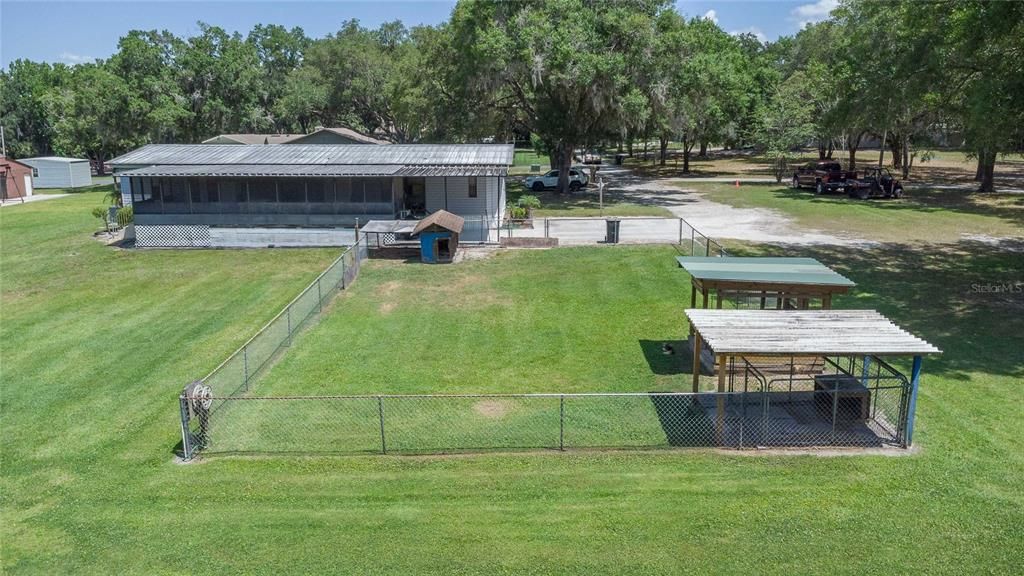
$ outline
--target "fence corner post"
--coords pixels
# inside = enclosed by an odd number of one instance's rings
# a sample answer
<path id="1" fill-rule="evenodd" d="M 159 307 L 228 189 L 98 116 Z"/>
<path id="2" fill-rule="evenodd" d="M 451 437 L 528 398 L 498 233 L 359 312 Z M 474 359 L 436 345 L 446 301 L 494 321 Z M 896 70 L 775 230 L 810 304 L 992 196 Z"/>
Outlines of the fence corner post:
<path id="1" fill-rule="evenodd" d="M 182 442 L 183 461 L 189 461 L 193 458 L 194 452 L 191 435 L 189 421 L 189 414 L 188 399 L 184 393 L 179 396 L 180 418 Z"/>
<path id="2" fill-rule="evenodd" d="M 248 391 L 249 375 L 247 345 L 242 347 L 243 357 L 243 385 L 245 390 Z"/>

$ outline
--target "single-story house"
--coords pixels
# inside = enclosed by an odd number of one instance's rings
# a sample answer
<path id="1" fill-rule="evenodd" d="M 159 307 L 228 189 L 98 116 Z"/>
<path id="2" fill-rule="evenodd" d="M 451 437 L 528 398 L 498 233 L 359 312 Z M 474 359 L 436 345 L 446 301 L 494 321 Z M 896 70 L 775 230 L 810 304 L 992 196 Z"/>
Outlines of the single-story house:
<path id="1" fill-rule="evenodd" d="M 29 197 L 33 195 L 32 167 L 15 160 L 0 156 L 0 200 L 6 200 Z"/>
<path id="2" fill-rule="evenodd" d="M 92 184 L 91 168 L 89 159 L 49 156 L 22 159 L 20 162 L 33 168 L 33 186 L 38 189 L 53 188 L 73 188 L 89 186 Z"/>
<path id="3" fill-rule="evenodd" d="M 466 219 L 462 241 L 497 241 L 497 231 L 504 216 L 506 175 L 513 162 L 512 145 L 455 144 L 451 145 L 392 144 L 379 146 L 304 144 L 281 146 L 192 145 L 152 144 L 110 160 L 125 204 L 134 206 L 137 246 L 223 246 L 340 245 L 353 243 L 355 226 L 370 220 L 419 219 L 442 208 Z"/>
<path id="4" fill-rule="evenodd" d="M 389 142 L 369 136 L 348 128 L 340 127 L 320 127 L 313 132 L 309 134 L 299 136 L 294 139 L 286 143 L 291 144 L 367 144 L 382 145 L 389 144 Z"/>
<path id="5" fill-rule="evenodd" d="M 283 134 L 256 133 L 252 134 L 221 134 L 203 141 L 202 144 L 222 144 L 245 145 L 283 144 L 303 135 L 300 134 Z"/>
<path id="6" fill-rule="evenodd" d="M 348 128 L 340 127 L 331 128 L 319 127 L 314 132 L 307 134 L 222 134 L 203 141 L 202 144 L 243 144 L 247 145 L 280 144 L 373 144 L 378 145 L 390 143 L 383 140 L 377 139 Z"/>

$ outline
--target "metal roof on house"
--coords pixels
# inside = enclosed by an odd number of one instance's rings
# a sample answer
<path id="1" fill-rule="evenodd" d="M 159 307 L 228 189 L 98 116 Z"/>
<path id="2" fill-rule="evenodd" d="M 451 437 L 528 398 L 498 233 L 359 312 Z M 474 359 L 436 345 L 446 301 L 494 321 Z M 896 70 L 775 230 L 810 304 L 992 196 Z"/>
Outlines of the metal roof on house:
<path id="1" fill-rule="evenodd" d="M 701 337 L 716 355 L 921 355 L 941 352 L 938 348 L 902 329 L 876 311 L 868 310 L 801 310 L 795 311 L 716 309 L 687 309 L 686 314 Z"/>
<path id="2" fill-rule="evenodd" d="M 513 162 L 513 146 L 502 144 L 495 145 L 473 144 L 414 144 L 404 145 L 390 144 L 377 146 L 314 144 L 292 144 L 285 146 L 250 146 L 203 144 L 150 144 L 108 161 L 112 165 L 211 165 L 215 164 L 236 165 L 387 165 L 414 166 L 511 166 Z"/>
<path id="3" fill-rule="evenodd" d="M 20 159 L 19 161 L 23 163 L 29 164 L 33 161 L 46 161 L 68 163 L 88 162 L 88 159 L 80 158 L 63 157 L 55 156 L 46 156 L 42 157 L 36 157 Z"/>
<path id="4" fill-rule="evenodd" d="M 156 165 L 120 173 L 121 176 L 138 177 L 300 177 L 391 176 L 402 170 L 403 166 L 389 165 L 310 165 L 276 164 L 269 165 L 255 164 L 241 164 L 233 165 L 212 164 L 208 165 Z"/>
<path id="5" fill-rule="evenodd" d="M 681 256 L 676 258 L 680 266 L 696 279 L 767 284 L 791 284 L 841 286 L 855 286 L 854 282 L 812 258 L 780 257 L 701 257 Z"/>
<path id="6" fill-rule="evenodd" d="M 464 218 L 444 210 L 438 210 L 418 222 L 412 232 L 414 236 L 419 234 L 431 226 L 438 226 L 457 234 L 462 232 L 465 222 Z"/>

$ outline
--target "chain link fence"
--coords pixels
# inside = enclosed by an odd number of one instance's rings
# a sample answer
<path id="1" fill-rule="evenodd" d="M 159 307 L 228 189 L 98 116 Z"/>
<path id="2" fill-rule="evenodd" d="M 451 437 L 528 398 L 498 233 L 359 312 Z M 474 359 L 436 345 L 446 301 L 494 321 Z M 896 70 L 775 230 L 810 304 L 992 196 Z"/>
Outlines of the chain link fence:
<path id="1" fill-rule="evenodd" d="M 682 253 L 694 256 L 727 256 L 726 252 L 722 245 L 697 230 L 683 218 L 645 217 L 550 217 L 525 219 L 506 219 L 497 231 L 499 239 L 557 239 L 559 245 L 582 245 L 606 243 L 639 244 L 643 243 L 679 245 Z M 610 233 L 612 226 L 616 231 Z"/>
<path id="2" fill-rule="evenodd" d="M 727 364 L 726 388 L 718 392 L 678 393 L 494 394 L 470 395 L 384 395 L 296 397 L 229 397 L 209 399 L 220 407 L 190 419 L 187 458 L 200 449 L 207 453 L 304 453 L 327 454 L 376 453 L 445 453 L 465 451 L 535 449 L 716 447 L 721 448 L 848 447 L 904 447 L 909 384 L 904 376 L 879 358 L 737 358 Z M 183 396 L 183 412 L 189 399 Z"/>
<path id="3" fill-rule="evenodd" d="M 348 248 L 273 318 L 209 374 L 196 383 L 206 386 L 209 397 L 230 398 L 248 391 L 254 379 L 283 347 L 290 345 L 293 336 L 309 319 L 322 310 L 324 305 L 339 290 L 343 290 L 354 282 L 359 273 L 361 263 L 368 258 L 368 251 L 364 241 L 360 241 Z M 224 402 L 220 399 L 210 407 L 215 410 Z"/>

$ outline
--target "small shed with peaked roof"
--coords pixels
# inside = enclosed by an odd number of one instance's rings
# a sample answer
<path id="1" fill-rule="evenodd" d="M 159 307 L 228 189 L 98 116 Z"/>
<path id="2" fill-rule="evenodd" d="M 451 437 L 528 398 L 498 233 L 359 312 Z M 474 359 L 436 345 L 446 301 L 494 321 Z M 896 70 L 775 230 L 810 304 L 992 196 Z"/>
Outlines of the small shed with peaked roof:
<path id="1" fill-rule="evenodd" d="M 443 263 L 452 262 L 457 251 L 459 240 L 465 221 L 463 217 L 451 213 L 444 210 L 439 210 L 419 221 L 413 230 L 412 237 L 419 237 L 421 250 L 421 260 L 426 263 Z"/>

